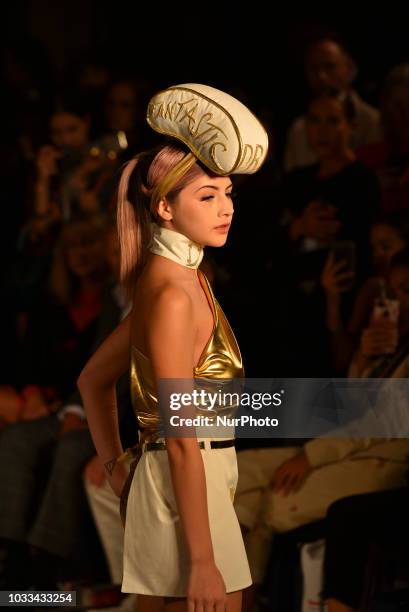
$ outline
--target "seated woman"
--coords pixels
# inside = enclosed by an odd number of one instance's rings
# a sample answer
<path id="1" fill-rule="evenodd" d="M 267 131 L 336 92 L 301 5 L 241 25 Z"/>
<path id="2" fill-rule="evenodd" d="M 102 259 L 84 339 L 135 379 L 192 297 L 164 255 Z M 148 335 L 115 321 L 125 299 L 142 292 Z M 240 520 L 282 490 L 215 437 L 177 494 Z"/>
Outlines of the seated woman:
<path id="1" fill-rule="evenodd" d="M 31 419 L 46 415 L 58 406 L 59 402 L 69 393 L 95 338 L 97 320 L 101 310 L 103 293 L 108 277 L 107 267 L 104 254 L 104 221 L 99 218 L 71 220 L 63 228 L 54 254 L 48 286 L 26 312 L 19 312 L 16 322 L 20 340 L 17 350 L 18 363 L 13 369 L 15 379 L 0 387 L 0 417 L 5 424 L 24 419 Z"/>
<path id="2" fill-rule="evenodd" d="M 0 576 L 0 582 L 4 588 L 55 588 L 56 580 L 87 576 L 101 569 L 94 561 L 102 556 L 82 486 L 82 471 L 95 453 L 78 390 L 71 379 L 70 397 L 66 397 L 57 411 L 45 416 L 23 420 L 9 425 L 0 435 L 0 499 L 7 499 L 0 512 L 0 545 L 7 555 Z M 118 323 L 120 318 L 126 316 L 128 305 L 117 283 L 118 271 L 118 252 L 116 227 L 111 220 L 103 233 L 97 232 L 98 241 L 103 240 L 104 253 L 111 273 L 110 280 L 102 296 L 102 307 L 97 321 L 91 323 L 91 329 L 96 329 L 95 340 L 88 352 L 95 350 Z M 134 444 L 136 432 L 129 424 L 131 412 L 127 380 L 123 379 L 118 389 L 118 403 L 121 433 L 129 445 Z M 95 249 L 93 233 L 76 224 L 76 238 L 89 242 L 91 251 Z M 85 266 L 90 255 L 84 247 L 77 250 Z M 71 223 L 66 227 L 70 232 L 73 228 Z M 82 314 L 85 321 L 86 308 Z"/>
<path id="3" fill-rule="evenodd" d="M 379 317 L 375 308 L 372 313 L 368 325 L 362 332 L 359 346 L 350 365 L 349 372 L 350 377 L 407 378 L 409 370 L 409 249 L 407 248 L 395 254 L 390 263 L 388 279 L 392 294 L 397 300 L 398 304 L 384 299 L 384 305 Z M 391 310 L 397 310 L 397 319 Z"/>
<path id="4" fill-rule="evenodd" d="M 393 489 L 404 486 L 409 465 L 409 420 L 407 416 L 407 394 L 399 395 L 399 387 L 392 382 L 384 388 L 387 395 L 381 394 L 374 410 L 328 435 L 308 441 L 302 448 L 262 449 L 243 451 L 238 454 L 239 483 L 236 495 L 235 508 L 241 524 L 246 533 L 245 541 L 254 583 L 262 583 L 274 531 L 284 532 L 325 517 L 328 508 L 334 501 L 350 495 Z M 361 376 L 407 379 L 409 374 L 409 252 L 407 249 L 395 256 L 391 263 L 389 277 L 390 286 L 400 305 L 399 329 L 387 326 L 365 331 L 362 356 L 366 367 L 360 369 Z M 408 438 L 402 438 L 406 431 Z"/>
<path id="5" fill-rule="evenodd" d="M 376 298 L 385 297 L 388 292 L 386 280 L 389 264 L 393 256 L 409 245 L 409 218 L 407 213 L 398 212 L 387 215 L 381 215 L 374 220 L 370 228 L 370 239 L 372 254 L 372 272 L 359 289 L 355 298 L 351 316 L 346 323 L 343 311 L 343 293 L 349 289 L 350 274 L 345 267 L 346 261 L 335 261 L 332 253 L 329 254 L 321 275 L 321 283 L 325 293 L 327 330 L 330 334 L 331 351 L 335 370 L 342 375 L 346 372 L 354 351 L 359 343 L 360 334 L 369 321 L 373 306 Z"/>
<path id="6" fill-rule="evenodd" d="M 310 143 L 318 157 L 318 162 L 310 166 L 294 170 L 285 177 L 282 187 L 282 233 L 274 239 L 274 253 L 272 259 L 272 277 L 276 278 L 280 271 L 274 260 L 288 262 L 280 279 L 280 295 L 276 298 L 283 303 L 279 311 L 280 327 L 274 337 L 282 365 L 274 370 L 275 375 L 316 377 L 334 375 L 328 344 L 328 334 L 325 324 L 325 301 L 320 283 L 320 277 L 328 252 L 335 241 L 349 241 L 356 252 L 356 279 L 359 283 L 367 276 L 369 264 L 369 248 L 368 232 L 371 221 L 378 212 L 380 201 L 380 188 L 376 175 L 357 160 L 349 144 L 354 124 L 354 117 L 349 106 L 336 95 L 328 93 L 315 98 L 310 102 L 307 120 L 307 131 Z M 312 344 L 315 351 L 309 350 Z"/>
<path id="7" fill-rule="evenodd" d="M 283 201 L 284 211 L 283 222 L 288 226 L 288 235 L 292 244 L 308 251 L 326 248 L 335 239 L 353 241 L 365 257 L 368 241 L 368 230 L 370 222 L 379 211 L 380 201 L 380 185 L 375 174 L 359 161 L 349 144 L 354 127 L 354 116 L 352 108 L 336 94 L 326 93 L 311 100 L 307 116 L 307 131 L 308 139 L 318 158 L 318 163 L 292 171 L 285 178 L 283 185 Z"/>

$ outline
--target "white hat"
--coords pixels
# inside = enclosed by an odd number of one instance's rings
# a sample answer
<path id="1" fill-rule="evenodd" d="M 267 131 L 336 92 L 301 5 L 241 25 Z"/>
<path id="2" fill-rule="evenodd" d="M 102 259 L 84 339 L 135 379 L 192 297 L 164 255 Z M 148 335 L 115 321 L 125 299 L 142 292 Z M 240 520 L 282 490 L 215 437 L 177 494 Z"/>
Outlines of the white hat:
<path id="1" fill-rule="evenodd" d="M 193 155 L 217 175 L 242 174 L 251 174 L 256 172 L 264 162 L 268 149 L 268 136 L 263 126 L 247 107 L 230 95 L 207 85 L 195 84 L 183 84 L 170 87 L 154 95 L 148 104 L 147 121 L 154 130 L 162 134 L 176 138 L 188 146 Z"/>

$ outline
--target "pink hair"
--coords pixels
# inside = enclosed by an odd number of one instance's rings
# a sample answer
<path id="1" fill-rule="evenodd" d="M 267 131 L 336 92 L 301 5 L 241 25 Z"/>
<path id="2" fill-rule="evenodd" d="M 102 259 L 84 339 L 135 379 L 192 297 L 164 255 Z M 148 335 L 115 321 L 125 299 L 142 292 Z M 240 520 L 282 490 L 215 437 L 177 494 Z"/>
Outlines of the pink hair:
<path id="1" fill-rule="evenodd" d="M 151 237 L 150 223 L 156 220 L 157 210 L 151 210 L 150 195 L 153 189 L 186 154 L 182 149 L 171 145 L 165 145 L 159 148 L 139 154 L 128 162 L 123 169 L 118 188 L 117 221 L 120 248 L 120 278 L 130 298 L 132 299 L 136 282 L 147 261 L 148 247 Z M 165 197 L 172 203 L 183 188 L 205 172 L 198 164 L 194 164 Z"/>

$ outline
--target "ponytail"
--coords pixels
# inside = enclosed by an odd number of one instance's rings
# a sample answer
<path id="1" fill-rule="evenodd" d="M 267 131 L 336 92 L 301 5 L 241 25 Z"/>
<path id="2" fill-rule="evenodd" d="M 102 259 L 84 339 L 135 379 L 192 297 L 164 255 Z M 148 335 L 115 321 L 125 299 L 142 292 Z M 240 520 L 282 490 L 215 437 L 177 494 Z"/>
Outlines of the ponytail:
<path id="1" fill-rule="evenodd" d="M 132 299 L 136 281 L 141 272 L 146 261 L 147 249 L 146 247 L 150 238 L 150 227 L 149 225 L 151 220 L 149 211 L 140 201 L 140 197 L 136 199 L 135 205 L 132 204 L 128 196 L 130 177 L 140 162 L 140 155 L 131 160 L 126 164 L 121 176 L 118 189 L 117 218 L 117 224 L 120 247 L 120 280 L 124 287 L 129 298 Z"/>
<path id="2" fill-rule="evenodd" d="M 157 188 L 173 169 L 177 169 L 180 163 L 187 157 L 185 151 L 178 147 L 166 144 L 145 152 L 141 153 L 125 164 L 122 171 L 118 189 L 117 216 L 117 224 L 120 247 L 120 279 L 125 289 L 127 296 L 132 300 L 136 283 L 147 261 L 151 236 L 151 223 L 157 220 L 156 201 L 152 196 Z M 168 200 L 172 202 L 186 185 L 204 172 L 195 162 L 192 166 L 192 161 L 189 156 L 189 168 L 182 175 L 166 196 Z"/>

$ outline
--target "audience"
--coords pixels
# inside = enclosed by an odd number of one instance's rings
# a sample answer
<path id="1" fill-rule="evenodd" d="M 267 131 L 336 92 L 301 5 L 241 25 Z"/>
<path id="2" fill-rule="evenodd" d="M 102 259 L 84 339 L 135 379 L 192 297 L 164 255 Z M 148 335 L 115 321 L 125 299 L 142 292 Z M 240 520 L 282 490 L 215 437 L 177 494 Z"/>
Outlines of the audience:
<path id="1" fill-rule="evenodd" d="M 107 280 L 107 266 L 104 255 L 103 220 L 94 218 L 82 220 L 71 221 L 64 226 L 55 250 L 51 267 L 48 286 L 33 302 L 18 312 L 14 322 L 20 342 L 18 363 L 14 365 L 14 378 L 9 385 L 0 387 L 0 416 L 6 423 L 34 418 L 48 414 L 71 389 L 73 378 L 80 372 L 83 361 L 94 341 L 97 321 L 102 307 L 102 296 Z"/>
<path id="2" fill-rule="evenodd" d="M 385 212 L 391 212 L 402 209 L 407 212 L 409 207 L 408 203 L 409 199 L 409 63 L 399 65 L 392 69 L 385 81 L 381 98 L 381 123 L 384 137 L 377 142 L 364 146 L 357 150 L 358 157 L 370 168 L 377 173 L 382 187 L 382 207 Z"/>
<path id="3" fill-rule="evenodd" d="M 271 247 L 272 252 L 271 279 L 281 287 L 275 298 L 275 312 L 277 323 L 271 342 L 275 343 L 278 358 L 275 373 L 284 376 L 330 376 L 332 371 L 329 336 L 325 324 L 325 299 L 319 278 L 330 248 L 337 247 L 338 242 L 348 242 L 355 260 L 355 284 L 367 276 L 369 264 L 369 224 L 379 210 L 380 192 L 377 176 L 357 160 L 349 144 L 349 135 L 352 129 L 351 108 L 335 94 L 323 94 L 311 101 L 307 118 L 307 132 L 309 140 L 318 157 L 318 163 L 294 170 L 283 178 L 281 202 L 283 208 L 281 233 L 275 232 Z M 284 265 L 275 265 L 275 261 L 284 262 Z"/>
<path id="4" fill-rule="evenodd" d="M 305 76 L 313 97 L 333 91 L 339 94 L 344 102 L 350 105 L 354 119 L 354 129 L 350 136 L 350 142 L 352 149 L 377 140 L 380 134 L 379 113 L 376 109 L 365 103 L 352 86 L 357 73 L 357 68 L 353 59 L 345 47 L 336 37 L 323 35 L 312 41 L 307 47 L 305 53 Z M 310 165 L 316 161 L 316 153 L 308 141 L 306 126 L 306 118 L 302 116 L 295 120 L 289 129 L 284 157 L 284 170 L 289 171 L 297 167 Z"/>
<path id="5" fill-rule="evenodd" d="M 335 261 L 334 254 L 330 252 L 321 275 L 321 283 L 324 289 L 326 304 L 326 324 L 331 337 L 330 339 L 335 371 L 345 375 L 360 334 L 370 317 L 376 299 L 388 297 L 388 287 L 386 283 L 386 277 L 391 258 L 401 250 L 409 245 L 409 216 L 401 211 L 387 215 L 381 215 L 373 222 L 370 228 L 370 239 L 372 254 L 372 273 L 357 290 L 351 315 L 347 321 L 343 309 L 343 302 L 342 297 L 345 292 L 350 290 L 351 271 L 347 269 L 347 264 L 345 260 Z"/>
<path id="6" fill-rule="evenodd" d="M 118 588 L 122 579 L 122 527 L 119 516 L 119 501 L 109 487 L 92 442 L 75 381 L 87 358 L 131 308 L 118 282 L 118 247 L 114 218 L 119 167 L 136 152 L 153 144 L 154 135 L 146 126 L 144 112 L 150 86 L 139 75 L 119 73 L 103 56 L 89 56 L 75 67 L 75 76 L 68 75 L 64 95 L 58 95 L 51 78 L 47 88 L 37 72 L 28 78 L 27 58 L 21 57 L 18 80 L 8 73 L 8 113 L 16 101 L 16 118 L 1 149 L 7 174 L 3 197 L 14 204 L 12 227 L 4 226 L 4 258 L 0 277 L 2 335 L 7 361 L 0 378 L 0 495 L 9 502 L 0 509 L 0 546 L 7 554 L 5 571 L 0 573 L 1 588 L 57 588 L 61 578 L 97 580 L 97 533 L 106 558 L 110 581 Z M 226 250 L 208 251 L 202 266 L 215 285 L 242 347 L 247 376 L 408 378 L 409 349 L 408 169 L 409 165 L 409 67 L 405 64 L 395 67 L 384 81 L 379 111 L 365 103 L 353 87 L 358 69 L 346 46 L 333 34 L 314 38 L 305 51 L 305 75 L 310 93 L 304 116 L 296 118 L 288 131 L 284 160 L 277 159 L 275 148 L 256 181 L 236 180 L 238 215 Z M 384 439 L 362 436 L 356 422 L 342 436 L 311 439 L 242 441 L 238 456 L 239 482 L 235 501 L 255 584 L 262 583 L 274 533 L 287 532 L 328 515 L 324 594 L 331 612 L 348 612 L 359 608 L 368 549 L 374 543 L 383 550 L 387 526 L 396 519 L 393 538 L 406 533 L 392 500 L 402 497 L 409 448 L 407 439 L 393 435 L 405 409 L 388 398 L 382 407 L 386 422 L 394 408 L 393 426 Z M 129 395 L 128 375 L 118 382 L 119 425 L 125 449 L 136 442 L 137 426 Z M 348 568 L 354 579 L 336 571 L 355 545 L 357 554 Z M 38 92 L 41 108 L 29 98 L 29 89 Z M 374 519 L 364 524 L 364 514 L 370 504 Z M 262 100 L 263 109 L 276 127 L 275 118 Z M 245 598 L 244 611 L 251 611 L 251 602 Z M 134 597 L 124 604 L 134 606 Z"/>
<path id="7" fill-rule="evenodd" d="M 87 557 L 92 547 L 92 527 L 81 480 L 82 471 L 96 453 L 87 425 L 78 390 L 71 379 L 70 391 L 53 414 L 45 416 L 39 411 L 28 420 L 9 425 L 0 435 L 0 495 L 10 503 L 2 505 L 0 515 L 0 538 L 8 553 L 4 583 L 4 588 L 26 588 L 31 585 L 37 588 L 55 588 L 58 580 L 62 578 L 76 578 L 93 575 Z M 105 289 L 94 335 L 94 339 L 83 359 L 87 358 L 119 322 L 120 317 L 126 314 L 127 304 L 117 285 L 118 264 L 116 231 L 112 223 L 107 233 L 105 244 L 112 276 L 110 284 Z M 129 421 L 130 407 L 129 390 L 122 380 L 122 392 L 117 394 L 122 434 L 128 445 L 135 444 L 136 432 Z M 14 470 L 8 470 L 11 463 Z"/>

